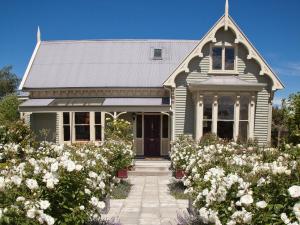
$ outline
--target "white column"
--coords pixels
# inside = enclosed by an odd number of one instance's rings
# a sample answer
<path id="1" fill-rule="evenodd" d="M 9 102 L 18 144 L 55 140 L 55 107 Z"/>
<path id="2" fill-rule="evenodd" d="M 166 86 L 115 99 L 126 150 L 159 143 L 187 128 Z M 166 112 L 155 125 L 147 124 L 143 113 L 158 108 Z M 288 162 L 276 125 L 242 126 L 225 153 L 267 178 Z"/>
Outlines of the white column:
<path id="1" fill-rule="evenodd" d="M 106 113 L 105 112 L 101 112 L 101 141 L 104 141 L 105 137 L 105 131 L 106 121 L 105 119 L 106 115 L 105 117 Z"/>
<path id="2" fill-rule="evenodd" d="M 239 134 L 239 129 L 240 113 L 240 96 L 236 96 L 236 99 L 234 109 L 234 133 L 233 138 L 234 136 L 234 141 L 237 141 Z"/>
<path id="3" fill-rule="evenodd" d="M 91 112 L 89 113 L 90 117 L 90 140 L 91 142 L 95 142 L 95 112 Z"/>
<path id="4" fill-rule="evenodd" d="M 171 141 L 175 141 L 175 124 L 176 120 L 175 109 L 175 99 L 174 88 L 172 88 L 171 93 Z"/>
<path id="5" fill-rule="evenodd" d="M 196 141 L 200 140 L 202 138 L 203 134 L 203 96 L 198 93 L 197 94 L 195 97 L 195 137 Z"/>
<path id="6" fill-rule="evenodd" d="M 70 137 L 71 143 L 74 143 L 76 141 L 75 134 L 75 112 L 71 112 L 69 113 L 70 117 L 70 128 L 71 126 L 70 133 Z"/>
<path id="7" fill-rule="evenodd" d="M 212 133 L 217 134 L 217 128 L 218 112 L 218 96 L 216 96 L 218 95 L 214 96 L 212 109 Z"/>
<path id="8" fill-rule="evenodd" d="M 252 95 L 250 100 L 249 107 L 249 139 L 254 139 L 254 134 L 255 118 L 255 97 L 256 96 Z"/>
<path id="9" fill-rule="evenodd" d="M 64 142 L 64 135 L 63 120 L 63 112 L 59 112 L 57 113 L 58 115 L 58 140 L 59 144 L 63 144 Z"/>

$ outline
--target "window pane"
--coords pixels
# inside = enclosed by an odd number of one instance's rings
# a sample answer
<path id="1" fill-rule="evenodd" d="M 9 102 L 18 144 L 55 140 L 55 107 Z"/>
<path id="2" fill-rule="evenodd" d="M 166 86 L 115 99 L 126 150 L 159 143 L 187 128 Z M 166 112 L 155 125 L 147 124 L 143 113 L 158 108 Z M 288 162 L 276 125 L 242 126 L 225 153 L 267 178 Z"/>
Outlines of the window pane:
<path id="1" fill-rule="evenodd" d="M 154 49 L 154 58 L 162 58 L 162 49 Z"/>
<path id="2" fill-rule="evenodd" d="M 211 133 L 212 131 L 212 122 L 210 121 L 203 121 L 203 135 L 208 134 L 206 133 Z"/>
<path id="3" fill-rule="evenodd" d="M 95 124 L 101 124 L 101 112 L 95 112 Z"/>
<path id="4" fill-rule="evenodd" d="M 69 112 L 63 112 L 63 124 L 70 124 Z"/>
<path id="5" fill-rule="evenodd" d="M 169 137 L 168 133 L 169 133 L 168 127 L 169 121 L 169 117 L 167 115 L 163 115 L 163 138 L 167 138 Z"/>
<path id="6" fill-rule="evenodd" d="M 205 96 L 204 99 L 204 112 L 203 119 L 212 119 L 212 108 L 213 98 L 209 96 Z"/>
<path id="7" fill-rule="evenodd" d="M 225 48 L 225 70 L 234 70 L 234 65 L 235 53 L 234 48 Z"/>
<path id="8" fill-rule="evenodd" d="M 246 121 L 240 121 L 239 126 L 239 137 L 240 141 L 244 142 L 243 143 L 247 142 L 248 136 L 248 122 Z"/>
<path id="9" fill-rule="evenodd" d="M 75 124 L 89 124 L 90 120 L 89 122 L 89 112 L 75 112 Z"/>
<path id="10" fill-rule="evenodd" d="M 76 125 L 75 128 L 75 136 L 77 141 L 89 141 L 90 139 L 90 127 L 86 125 Z"/>
<path id="11" fill-rule="evenodd" d="M 221 70 L 222 68 L 222 48 L 220 47 L 216 47 L 218 48 L 214 48 L 212 49 L 213 53 L 212 51 L 213 68 L 215 70 Z"/>
<path id="12" fill-rule="evenodd" d="M 218 128 L 217 134 L 218 132 L 218 137 L 220 137 L 220 138 L 229 140 L 233 139 L 233 126 L 234 122 L 232 121 L 218 121 L 218 126 L 217 130 Z"/>
<path id="13" fill-rule="evenodd" d="M 248 112 L 249 102 L 249 98 L 245 96 L 241 96 L 240 101 L 240 120 L 248 120 Z"/>
<path id="14" fill-rule="evenodd" d="M 102 137 L 101 139 L 101 125 L 96 125 L 95 128 L 95 137 L 96 141 L 101 141 Z"/>
<path id="15" fill-rule="evenodd" d="M 136 137 L 138 138 L 142 138 L 142 115 L 137 115 L 136 124 Z"/>
<path id="16" fill-rule="evenodd" d="M 233 120 L 234 114 L 234 105 L 233 98 L 229 96 L 223 96 L 219 98 L 218 109 L 218 120 Z"/>
<path id="17" fill-rule="evenodd" d="M 69 125 L 65 125 L 63 126 L 64 136 L 64 141 L 70 141 L 70 126 Z"/>

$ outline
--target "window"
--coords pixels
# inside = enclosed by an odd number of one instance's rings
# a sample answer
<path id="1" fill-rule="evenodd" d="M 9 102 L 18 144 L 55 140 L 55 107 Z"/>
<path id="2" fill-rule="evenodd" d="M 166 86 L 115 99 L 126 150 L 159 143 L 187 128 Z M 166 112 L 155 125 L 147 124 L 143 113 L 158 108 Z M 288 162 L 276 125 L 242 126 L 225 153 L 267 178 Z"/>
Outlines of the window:
<path id="1" fill-rule="evenodd" d="M 212 60 L 212 70 L 220 71 L 235 70 L 235 48 L 233 47 L 227 47 L 223 46 L 221 47 L 212 47 L 212 52 L 211 56 Z"/>
<path id="2" fill-rule="evenodd" d="M 70 113 L 68 112 L 63 112 L 63 127 L 64 137 L 64 141 L 70 141 Z"/>
<path id="3" fill-rule="evenodd" d="M 101 141 L 102 139 L 102 131 L 101 116 L 101 112 L 95 112 L 95 140 L 97 141 Z"/>
<path id="4" fill-rule="evenodd" d="M 89 112 L 75 112 L 75 137 L 76 141 L 90 141 L 90 116 Z"/>
<path id="5" fill-rule="evenodd" d="M 142 138 L 142 126 L 143 128 L 142 123 L 142 115 L 137 115 L 136 120 L 136 138 Z"/>
<path id="6" fill-rule="evenodd" d="M 219 98 L 218 109 L 218 116 L 217 129 L 218 137 L 229 140 L 233 139 L 233 134 L 234 114 L 234 102 L 232 97 L 228 96 L 223 96 Z"/>
<path id="7" fill-rule="evenodd" d="M 210 96 L 208 96 L 204 98 L 204 103 L 203 120 L 203 134 L 211 133 L 212 131 L 212 110 L 213 98 Z"/>
<path id="8" fill-rule="evenodd" d="M 222 48 L 220 47 L 215 47 L 211 50 L 213 51 L 212 54 L 213 66 L 213 70 L 222 70 Z"/>
<path id="9" fill-rule="evenodd" d="M 156 48 L 155 47 L 153 54 L 153 59 L 162 59 L 162 49 Z"/>
<path id="10" fill-rule="evenodd" d="M 169 117 L 167 115 L 163 115 L 162 120 L 162 138 L 169 138 L 169 126 L 168 128 L 169 122 Z"/>
<path id="11" fill-rule="evenodd" d="M 248 125 L 249 127 L 248 121 L 248 117 L 249 111 L 248 113 L 249 105 L 249 98 L 246 96 L 241 96 L 240 101 L 240 113 L 239 130 L 239 137 L 240 141 L 245 142 L 248 140 Z"/>

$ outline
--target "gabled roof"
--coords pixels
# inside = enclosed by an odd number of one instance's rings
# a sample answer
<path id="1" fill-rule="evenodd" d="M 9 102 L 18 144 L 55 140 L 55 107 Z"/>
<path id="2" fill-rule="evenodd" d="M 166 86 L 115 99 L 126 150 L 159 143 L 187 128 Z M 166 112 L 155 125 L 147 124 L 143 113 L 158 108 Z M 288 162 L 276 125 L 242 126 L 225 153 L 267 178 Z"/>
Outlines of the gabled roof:
<path id="1" fill-rule="evenodd" d="M 244 45 L 248 50 L 248 54 L 247 59 L 254 59 L 259 64 L 261 68 L 260 75 L 266 75 L 270 77 L 273 82 L 273 90 L 283 89 L 284 87 L 283 83 L 280 80 L 276 74 L 267 63 L 265 59 L 261 55 L 249 40 L 240 28 L 230 16 L 225 14 L 216 23 L 202 39 L 198 42 L 196 46 L 186 57 L 175 69 L 164 83 L 165 86 L 170 86 L 175 87 L 175 79 L 178 74 L 184 72 L 189 73 L 188 65 L 191 60 L 196 57 L 203 57 L 202 49 L 207 43 L 212 42 L 216 42 L 215 35 L 219 29 L 223 29 L 227 30 L 229 29 L 235 33 L 236 37 L 235 42 L 236 44 L 240 43 Z"/>
<path id="2" fill-rule="evenodd" d="M 195 46 L 198 41 L 180 40 L 91 40 L 89 41 L 39 41 L 23 78 L 20 89 L 49 88 L 75 88 L 79 87 L 83 88 L 98 87 L 163 87 L 163 83 L 169 75 Z M 163 48 L 163 60 L 153 60 L 151 53 L 154 48 Z"/>

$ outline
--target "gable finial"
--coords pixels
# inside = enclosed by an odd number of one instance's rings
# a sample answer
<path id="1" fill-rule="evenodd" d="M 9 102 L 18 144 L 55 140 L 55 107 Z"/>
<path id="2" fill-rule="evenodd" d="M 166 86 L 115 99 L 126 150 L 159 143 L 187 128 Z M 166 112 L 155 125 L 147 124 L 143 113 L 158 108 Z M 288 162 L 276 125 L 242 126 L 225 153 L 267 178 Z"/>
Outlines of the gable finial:
<path id="1" fill-rule="evenodd" d="M 37 34 L 37 41 L 38 43 L 41 42 L 41 34 L 39 26 L 38 25 Z"/>
<path id="2" fill-rule="evenodd" d="M 229 4 L 228 0 L 226 0 L 225 7 L 225 28 L 226 32 L 228 29 L 229 15 Z"/>

